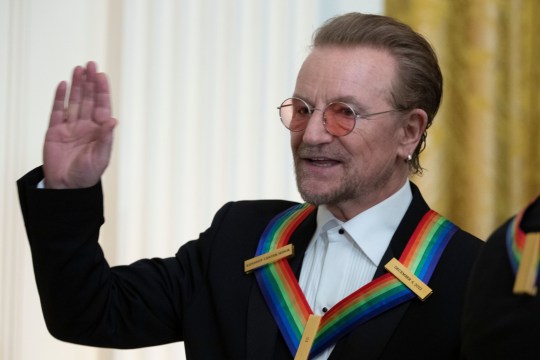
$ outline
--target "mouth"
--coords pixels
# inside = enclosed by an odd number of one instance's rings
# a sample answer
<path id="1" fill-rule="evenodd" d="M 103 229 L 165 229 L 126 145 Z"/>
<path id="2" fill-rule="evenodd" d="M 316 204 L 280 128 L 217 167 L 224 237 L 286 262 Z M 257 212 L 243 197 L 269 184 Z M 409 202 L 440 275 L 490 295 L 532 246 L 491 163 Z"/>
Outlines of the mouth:
<path id="1" fill-rule="evenodd" d="M 302 157 L 301 159 L 311 165 L 318 167 L 330 167 L 335 166 L 341 164 L 341 161 L 340 161 L 336 159 L 324 157 Z"/>
<path id="2" fill-rule="evenodd" d="M 345 165 L 347 157 L 345 154 L 336 149 L 307 146 L 305 144 L 301 144 L 296 150 L 295 154 L 295 160 L 299 169 L 303 168 L 303 170 L 313 175 L 324 176 L 334 176 L 335 172 Z"/>

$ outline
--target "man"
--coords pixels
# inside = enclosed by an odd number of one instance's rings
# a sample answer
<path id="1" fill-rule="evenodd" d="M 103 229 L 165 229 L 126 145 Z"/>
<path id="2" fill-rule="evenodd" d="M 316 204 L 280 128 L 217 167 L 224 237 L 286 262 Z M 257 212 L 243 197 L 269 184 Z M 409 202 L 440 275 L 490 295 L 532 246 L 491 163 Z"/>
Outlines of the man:
<path id="1" fill-rule="evenodd" d="M 464 354 L 467 359 L 529 359 L 538 358 L 540 351 L 540 293 L 538 289 L 540 278 L 538 274 L 538 260 L 532 262 L 536 279 L 521 287 L 517 275 L 521 264 L 527 251 L 533 249 L 539 254 L 538 237 L 540 233 L 540 197 L 503 224 L 490 236 L 482 250 L 472 273 L 464 313 Z M 537 243 L 530 249 L 524 242 L 529 241 L 528 236 Z"/>
<path id="2" fill-rule="evenodd" d="M 457 358 L 460 346 L 460 318 L 466 280 L 481 242 L 430 210 L 407 175 L 421 171 L 418 156 L 425 143 L 426 131 L 438 110 L 442 89 L 442 78 L 435 55 L 427 42 L 407 26 L 387 17 L 352 13 L 329 20 L 315 35 L 313 49 L 299 71 L 294 95 L 279 106 L 280 118 L 290 131 L 298 188 L 307 206 L 284 201 L 250 201 L 225 204 L 199 239 L 182 246 L 174 258 L 142 260 L 131 265 L 109 268 L 96 241 L 103 219 L 100 180 L 109 160 L 115 121 L 111 116 L 108 84 L 105 75 L 97 72 L 93 63 L 75 69 L 67 108 L 63 107 L 67 84 L 62 82 L 57 89 L 44 149 L 44 165 L 19 180 L 21 204 L 32 250 L 35 272 L 45 318 L 52 335 L 64 340 L 88 345 L 129 348 L 184 341 L 188 359 L 284 359 L 301 358 L 332 359 Z M 294 257 L 275 259 L 290 243 L 294 246 Z M 394 257 L 400 262 L 390 266 L 395 275 L 383 268 Z M 270 263 L 246 270 L 245 265 L 260 264 L 261 256 Z"/>

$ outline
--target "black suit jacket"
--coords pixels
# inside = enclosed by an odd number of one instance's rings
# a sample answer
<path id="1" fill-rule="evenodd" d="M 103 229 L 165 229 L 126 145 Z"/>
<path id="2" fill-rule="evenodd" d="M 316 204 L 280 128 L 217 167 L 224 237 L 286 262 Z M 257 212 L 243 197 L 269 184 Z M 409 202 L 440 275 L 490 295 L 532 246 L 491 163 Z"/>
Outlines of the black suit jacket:
<path id="1" fill-rule="evenodd" d="M 515 275 L 511 267 L 506 246 L 506 234 L 511 218 L 492 234 L 481 251 L 473 270 L 464 313 L 464 354 L 467 359 L 540 359 L 540 292 L 535 296 L 513 294 L 513 287 L 515 280 Z M 525 233 L 540 232 L 540 198 L 539 198 L 527 208 L 522 219 L 520 226 Z"/>
<path id="2" fill-rule="evenodd" d="M 182 246 L 175 257 L 160 259 L 144 259 L 128 266 L 109 267 L 97 242 L 103 218 L 101 186 L 76 190 L 37 190 L 34 185 L 42 178 L 42 170 L 36 169 L 18 181 L 21 205 L 31 248 L 37 284 L 47 326 L 54 336 L 65 341 L 95 346 L 129 348 L 155 345 L 176 341 L 184 341 L 188 359 L 292 359 L 260 292 L 253 274 L 244 274 L 243 261 L 254 256 L 260 236 L 270 219 L 294 203 L 283 201 L 249 201 L 229 203 L 219 210 L 210 226 L 198 239 Z M 424 302 L 415 299 L 399 306 L 364 324 L 337 343 L 330 359 L 392 359 L 399 358 L 434 359 L 454 359 L 459 356 L 460 340 L 460 321 L 466 281 L 481 242 L 469 234 L 459 230 L 448 245 L 429 283 L 435 293 Z M 413 201 L 394 235 L 375 276 L 384 273 L 383 266 L 391 257 L 399 257 L 420 219 L 429 208 L 413 184 Z M 289 261 L 298 277 L 306 247 L 315 229 L 316 214 L 312 213 L 291 236 L 296 255 Z"/>

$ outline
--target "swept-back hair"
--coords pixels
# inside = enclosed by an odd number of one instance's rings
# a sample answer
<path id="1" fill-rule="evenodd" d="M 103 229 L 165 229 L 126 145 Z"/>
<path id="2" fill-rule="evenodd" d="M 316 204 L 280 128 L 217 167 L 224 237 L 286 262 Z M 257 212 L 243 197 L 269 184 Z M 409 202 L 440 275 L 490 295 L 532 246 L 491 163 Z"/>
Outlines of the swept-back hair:
<path id="1" fill-rule="evenodd" d="M 394 19 L 386 16 L 357 13 L 349 13 L 327 20 L 313 35 L 313 47 L 328 46 L 366 46 L 387 51 L 397 60 L 397 70 L 390 94 L 392 105 L 395 109 L 403 111 L 419 108 L 427 112 L 428 120 L 426 130 L 423 134 L 409 164 L 411 173 L 421 173 L 423 169 L 420 165 L 418 155 L 425 148 L 427 132 L 439 108 L 442 94 L 443 80 L 436 55 L 428 41 L 409 26 Z"/>

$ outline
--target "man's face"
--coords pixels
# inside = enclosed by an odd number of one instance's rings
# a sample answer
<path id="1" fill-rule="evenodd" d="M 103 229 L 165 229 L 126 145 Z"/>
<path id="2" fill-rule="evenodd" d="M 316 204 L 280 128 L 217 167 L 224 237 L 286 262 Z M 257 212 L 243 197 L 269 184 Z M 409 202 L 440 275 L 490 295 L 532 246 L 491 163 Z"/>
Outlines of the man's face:
<path id="1" fill-rule="evenodd" d="M 394 112 L 378 115 L 368 119 L 358 119 L 352 132 L 346 136 L 336 137 L 328 133 L 323 126 L 322 111 L 314 111 L 304 132 L 291 132 L 291 144 L 294 158 L 298 189 L 305 201 L 316 204 L 327 204 L 331 210 L 337 207 L 342 214 L 348 213 L 351 217 L 383 200 L 397 190 L 403 185 L 408 173 L 407 166 L 404 162 L 405 151 L 401 145 L 404 131 L 400 113 Z M 305 61 L 298 75 L 294 96 L 304 99 L 310 105 L 321 110 L 330 102 L 341 101 L 347 103 L 361 115 L 391 110 L 390 93 L 396 70 L 396 63 L 393 57 L 385 51 L 364 47 L 344 48 L 331 46 L 315 48 Z"/>

